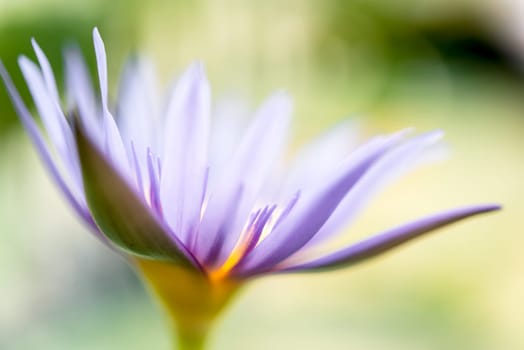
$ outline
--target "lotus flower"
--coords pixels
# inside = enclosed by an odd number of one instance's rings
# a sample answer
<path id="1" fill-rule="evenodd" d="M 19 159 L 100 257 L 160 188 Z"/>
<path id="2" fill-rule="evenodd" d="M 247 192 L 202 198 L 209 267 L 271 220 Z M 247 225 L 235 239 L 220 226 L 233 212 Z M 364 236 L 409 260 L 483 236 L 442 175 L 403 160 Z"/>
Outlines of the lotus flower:
<path id="1" fill-rule="evenodd" d="M 2 65 L 0 72 L 18 114 L 45 166 L 71 206 L 99 240 L 134 264 L 168 310 L 178 335 L 180 349 L 202 349 L 213 320 L 238 288 L 246 282 L 260 276 L 281 273 L 294 273 L 343 268 L 367 260 L 424 234 L 471 216 L 499 209 L 497 205 L 477 205 L 445 211 L 393 228 L 351 245 L 317 256 L 314 249 L 337 234 L 352 221 L 374 193 L 395 175 L 417 163 L 442 136 L 440 131 L 414 135 L 408 130 L 373 138 L 348 152 L 351 125 L 346 123 L 335 128 L 300 151 L 287 172 L 280 172 L 293 104 L 284 92 L 275 93 L 255 112 L 253 120 L 242 136 L 230 131 L 237 126 L 220 122 L 211 130 L 211 92 L 201 63 L 192 64 L 180 77 L 162 105 L 144 65 L 133 61 L 126 70 L 115 110 L 109 102 L 105 48 L 97 29 L 93 32 L 100 94 L 92 86 L 85 63 L 77 49 L 66 53 L 67 106 L 63 107 L 50 63 L 36 42 L 32 42 L 38 64 L 22 56 L 19 63 L 44 128 L 37 125 Z"/>

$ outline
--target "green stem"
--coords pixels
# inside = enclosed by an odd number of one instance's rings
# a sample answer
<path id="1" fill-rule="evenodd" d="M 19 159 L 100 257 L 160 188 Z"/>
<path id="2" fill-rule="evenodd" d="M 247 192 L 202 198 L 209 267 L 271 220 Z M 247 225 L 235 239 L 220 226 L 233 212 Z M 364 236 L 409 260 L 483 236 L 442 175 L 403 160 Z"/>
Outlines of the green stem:
<path id="1" fill-rule="evenodd" d="M 188 309 L 178 310 L 174 315 L 173 311 L 168 309 L 168 315 L 170 318 L 174 344 L 177 350 L 203 350 L 207 348 L 208 339 L 213 327 L 217 315 L 215 314 L 202 313 L 202 310 L 193 307 Z"/>
<path id="2" fill-rule="evenodd" d="M 224 278 L 217 280 L 212 280 L 197 270 L 159 261 L 140 259 L 135 260 L 145 282 L 150 286 L 153 293 L 160 302 L 170 319 L 178 350 L 205 350 L 208 336 L 217 317 L 239 288 L 241 283 Z"/>
<path id="3" fill-rule="evenodd" d="M 206 349 L 207 339 L 209 334 L 208 330 L 203 330 L 199 331 L 177 328 L 174 333 L 175 338 L 173 343 L 178 345 L 175 349 L 180 350 L 202 350 Z"/>

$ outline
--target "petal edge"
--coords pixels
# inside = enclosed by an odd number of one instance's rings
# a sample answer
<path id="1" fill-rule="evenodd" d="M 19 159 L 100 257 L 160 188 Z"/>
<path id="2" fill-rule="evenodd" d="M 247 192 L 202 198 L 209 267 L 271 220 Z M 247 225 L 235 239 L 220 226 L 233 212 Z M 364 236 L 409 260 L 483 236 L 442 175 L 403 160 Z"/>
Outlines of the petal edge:
<path id="1" fill-rule="evenodd" d="M 333 253 L 306 263 L 281 268 L 276 272 L 303 272 L 321 270 L 334 269 L 356 264 L 384 253 L 400 245 L 425 234 L 469 217 L 480 214 L 500 210 L 501 206 L 493 204 L 487 204 L 460 208 L 446 211 L 425 217 L 393 228 L 351 245 Z"/>

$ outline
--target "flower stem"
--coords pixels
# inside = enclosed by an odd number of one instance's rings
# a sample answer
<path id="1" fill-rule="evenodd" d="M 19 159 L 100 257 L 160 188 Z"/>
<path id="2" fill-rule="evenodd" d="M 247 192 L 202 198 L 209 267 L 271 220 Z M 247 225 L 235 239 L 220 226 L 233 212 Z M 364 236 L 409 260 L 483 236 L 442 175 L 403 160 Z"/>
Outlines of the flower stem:
<path id="1" fill-rule="evenodd" d="M 208 335 L 208 330 L 197 332 L 185 330 L 179 328 L 175 330 L 174 334 L 175 338 L 174 343 L 177 345 L 175 349 L 180 350 L 204 350 L 206 347 Z"/>
<path id="2" fill-rule="evenodd" d="M 166 311 L 171 323 L 178 350 L 204 350 L 207 343 L 207 339 L 218 316 L 239 288 L 242 283 L 226 279 L 220 280 L 212 280 L 199 271 L 190 268 L 159 261 L 140 259 L 135 260 L 143 278 Z"/>

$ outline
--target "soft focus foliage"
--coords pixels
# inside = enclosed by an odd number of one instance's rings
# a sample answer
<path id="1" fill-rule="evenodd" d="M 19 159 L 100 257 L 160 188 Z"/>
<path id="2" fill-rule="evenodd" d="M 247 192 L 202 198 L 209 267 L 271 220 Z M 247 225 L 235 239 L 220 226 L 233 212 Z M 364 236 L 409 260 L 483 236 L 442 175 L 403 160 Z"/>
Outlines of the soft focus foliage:
<path id="1" fill-rule="evenodd" d="M 124 54 L 140 48 L 161 64 L 162 83 L 196 57 L 205 61 L 215 90 L 229 97 L 246 90 L 253 105 L 275 88 L 287 88 L 296 99 L 295 131 L 302 143 L 350 113 L 358 113 L 360 123 L 370 131 L 390 131 L 411 125 L 423 130 L 443 128 L 452 147 L 450 160 L 417 171 L 380 195 L 344 238 L 345 242 L 454 204 L 466 204 L 495 200 L 505 204 L 504 213 L 456 227 L 396 254 L 353 270 L 321 275 L 270 278 L 245 291 L 216 333 L 215 349 L 268 349 L 360 348 L 365 349 L 524 349 L 520 326 L 524 311 L 524 259 L 519 249 L 524 243 L 517 220 L 524 207 L 524 163 L 522 159 L 524 120 L 524 50 L 514 38 L 523 37 L 519 24 L 519 1 L 473 0 L 449 1 L 427 0 L 283 1 L 113 1 L 110 6 L 101 1 L 30 0 L 13 2 L 0 0 L 0 56 L 12 72 L 16 72 L 16 55 L 30 52 L 29 36 L 35 36 L 54 64 L 55 74 L 60 74 L 61 46 L 76 40 L 91 59 L 90 28 L 97 24 L 103 31 L 112 61 L 108 72 L 116 81 Z M 0 250 L 0 349 L 119 349 L 168 348 L 169 341 L 159 314 L 127 266 L 84 232 L 49 182 L 25 137 L 19 130 L 5 92 L 0 92 L 0 215 L 2 244 Z"/>

